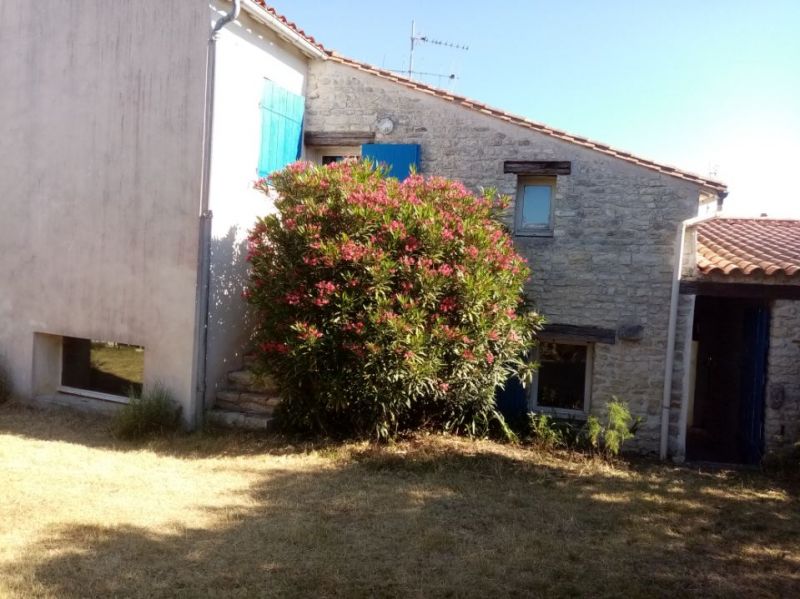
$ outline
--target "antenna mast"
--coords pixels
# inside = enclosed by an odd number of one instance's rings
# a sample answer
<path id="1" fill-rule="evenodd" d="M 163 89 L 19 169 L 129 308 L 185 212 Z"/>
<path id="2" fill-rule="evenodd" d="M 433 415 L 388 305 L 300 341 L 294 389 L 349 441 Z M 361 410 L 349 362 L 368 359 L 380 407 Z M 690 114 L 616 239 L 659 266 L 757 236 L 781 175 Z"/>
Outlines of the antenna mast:
<path id="1" fill-rule="evenodd" d="M 410 48 L 409 61 L 407 74 L 409 79 L 413 79 L 415 72 L 413 69 L 413 62 L 415 46 L 416 42 L 422 42 L 430 44 L 452 48 L 465 51 L 470 50 L 468 46 L 440 40 L 432 39 L 424 35 L 417 35 L 415 28 L 415 22 L 413 19 L 411 25 Z M 446 77 L 450 79 L 456 79 L 455 74 L 449 75 L 437 75 L 435 76 Z M 425 73 L 426 75 L 431 73 Z"/>

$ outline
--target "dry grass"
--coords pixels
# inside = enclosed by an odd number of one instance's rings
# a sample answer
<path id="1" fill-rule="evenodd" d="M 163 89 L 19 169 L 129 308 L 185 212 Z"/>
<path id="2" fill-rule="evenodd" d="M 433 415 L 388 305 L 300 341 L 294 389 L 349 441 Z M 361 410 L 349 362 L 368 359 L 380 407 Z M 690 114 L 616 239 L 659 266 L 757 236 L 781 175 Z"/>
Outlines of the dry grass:
<path id="1" fill-rule="evenodd" d="M 0 595 L 18 597 L 217 597 L 536 596 L 798 596 L 800 592 L 800 512 L 795 489 L 755 473 L 703 473 L 650 463 L 617 466 L 557 457 L 491 443 L 425 436 L 386 448 L 360 444 L 303 446 L 251 436 L 207 434 L 163 440 L 140 447 L 113 442 L 103 421 L 59 411 L 37 412 L 6 404 L 0 410 Z"/>

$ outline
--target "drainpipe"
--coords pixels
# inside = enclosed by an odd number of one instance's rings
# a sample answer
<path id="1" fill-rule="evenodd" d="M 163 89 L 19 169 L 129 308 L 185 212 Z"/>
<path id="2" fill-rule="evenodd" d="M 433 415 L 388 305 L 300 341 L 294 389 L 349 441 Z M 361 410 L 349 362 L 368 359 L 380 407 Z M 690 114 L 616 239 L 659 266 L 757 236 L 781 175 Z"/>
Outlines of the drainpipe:
<path id="1" fill-rule="evenodd" d="M 669 421 L 672 387 L 675 343 L 680 282 L 683 263 L 683 252 L 685 241 L 686 229 L 706 220 L 714 218 L 716 214 L 690 218 L 683 221 L 678 226 L 675 245 L 674 264 L 671 293 L 668 329 L 667 346 L 662 403 L 660 442 L 660 448 L 659 455 L 661 460 L 666 459 L 668 450 Z"/>
<path id="2" fill-rule="evenodd" d="M 212 142 L 213 112 L 215 80 L 216 44 L 220 31 L 239 16 L 242 0 L 232 0 L 232 6 L 230 11 L 217 20 L 213 28 L 208 42 L 203 152 L 202 179 L 198 252 L 198 281 L 196 303 L 197 316 L 195 334 L 195 406 L 194 427 L 202 426 L 204 417 L 205 407 L 208 335 L 208 320 L 210 285 L 210 253 L 212 222 L 213 213 L 209 208 L 209 194 Z"/>

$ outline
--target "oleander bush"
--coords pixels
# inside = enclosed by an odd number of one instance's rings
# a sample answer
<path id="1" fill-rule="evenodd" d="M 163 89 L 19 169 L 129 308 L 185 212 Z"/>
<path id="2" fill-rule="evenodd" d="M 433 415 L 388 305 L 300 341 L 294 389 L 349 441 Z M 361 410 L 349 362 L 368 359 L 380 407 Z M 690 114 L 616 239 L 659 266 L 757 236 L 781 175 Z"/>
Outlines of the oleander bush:
<path id="1" fill-rule="evenodd" d="M 277 212 L 259 219 L 249 237 L 250 282 L 244 294 L 255 310 L 257 359 L 261 369 L 275 377 L 283 389 L 282 421 L 291 428 L 321 434 L 392 437 L 399 432 L 420 427 L 482 435 L 495 420 L 507 431 L 495 407 L 495 389 L 511 376 L 527 377 L 529 368 L 523 358 L 531 347 L 540 319 L 525 303 L 521 289 L 530 272 L 497 217 L 508 201 L 490 190 L 477 197 L 458 182 L 413 174 L 400 183 L 369 162 L 352 161 L 321 166 L 298 162 L 255 184 L 257 188 L 275 198 Z"/>

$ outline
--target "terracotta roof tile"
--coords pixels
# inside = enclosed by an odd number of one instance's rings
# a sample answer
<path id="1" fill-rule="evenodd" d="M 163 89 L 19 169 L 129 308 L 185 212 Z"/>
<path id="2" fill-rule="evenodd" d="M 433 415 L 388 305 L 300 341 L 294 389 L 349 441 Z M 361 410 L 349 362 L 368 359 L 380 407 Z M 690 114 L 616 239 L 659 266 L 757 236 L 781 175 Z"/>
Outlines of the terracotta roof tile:
<path id="1" fill-rule="evenodd" d="M 295 24 L 266 4 L 265 0 L 253 0 L 273 16 L 317 48 L 327 54 L 330 60 L 347 65 L 418 91 L 422 91 L 462 106 L 547 135 L 559 139 L 580 145 L 652 170 L 695 183 L 722 193 L 727 192 L 727 187 L 722 182 L 643 158 L 595 141 L 568 133 L 482 103 L 405 77 L 378 67 L 349 58 L 327 49 L 312 36 L 307 34 Z"/>
<path id="2" fill-rule="evenodd" d="M 761 218 L 724 218 L 718 217 L 697 224 L 697 267 L 701 274 L 708 274 L 719 272 L 726 275 L 736 274 L 741 275 L 762 274 L 766 275 L 783 274 L 790 276 L 800 272 L 800 220 L 784 220 Z"/>
<path id="3" fill-rule="evenodd" d="M 312 36 L 308 34 L 295 23 L 289 20 L 266 3 L 265 0 L 253 0 L 255 4 L 257 4 L 279 21 L 303 38 L 309 43 L 321 51 L 327 53 L 328 51 L 325 47 Z"/>

